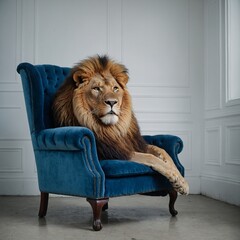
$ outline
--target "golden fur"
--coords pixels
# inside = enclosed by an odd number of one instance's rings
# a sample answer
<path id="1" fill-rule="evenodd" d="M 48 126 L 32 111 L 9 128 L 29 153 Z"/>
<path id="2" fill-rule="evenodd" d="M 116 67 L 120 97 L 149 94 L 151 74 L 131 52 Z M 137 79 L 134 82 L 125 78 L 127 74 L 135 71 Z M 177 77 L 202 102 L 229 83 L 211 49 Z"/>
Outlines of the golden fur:
<path id="1" fill-rule="evenodd" d="M 53 105 L 54 121 L 57 126 L 76 126 L 78 125 L 87 127 L 94 132 L 97 142 L 98 154 L 100 159 L 130 159 L 134 151 L 141 152 L 146 152 L 146 144 L 141 136 L 137 122 L 132 110 L 131 98 L 126 86 L 128 79 L 128 73 L 126 67 L 111 60 L 106 56 L 95 56 L 82 61 L 73 68 L 69 76 L 56 94 Z"/>

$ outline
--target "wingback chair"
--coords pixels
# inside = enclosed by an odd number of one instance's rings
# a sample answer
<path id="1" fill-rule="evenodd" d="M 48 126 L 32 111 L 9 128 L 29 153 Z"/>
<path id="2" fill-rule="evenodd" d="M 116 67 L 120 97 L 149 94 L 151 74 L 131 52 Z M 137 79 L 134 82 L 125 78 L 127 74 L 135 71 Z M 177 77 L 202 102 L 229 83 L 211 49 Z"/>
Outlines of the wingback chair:
<path id="1" fill-rule="evenodd" d="M 108 202 L 109 198 L 136 194 L 144 194 L 158 196 L 164 196 L 169 195 L 170 199 L 169 204 L 169 211 L 173 217 L 177 214 L 174 205 L 177 198 L 177 192 L 173 190 L 169 182 L 166 178 L 149 167 L 144 165 L 124 160 L 103 160 L 99 161 L 96 148 L 96 144 L 94 135 L 92 131 L 85 127 L 62 127 L 54 128 L 52 113 L 52 103 L 54 95 L 59 87 L 70 72 L 70 68 L 62 67 L 51 65 L 34 65 L 27 63 L 21 63 L 16 70 L 21 76 L 26 107 L 33 148 L 36 162 L 39 187 L 41 194 L 39 213 L 40 218 L 45 217 L 47 212 L 49 193 L 85 197 L 91 206 L 93 211 L 93 229 L 97 231 L 102 229 L 101 218 L 101 213 L 108 208 Z M 172 158 L 177 167 L 182 175 L 184 175 L 184 168 L 180 163 L 177 155 L 182 151 L 183 143 L 179 137 L 168 135 L 158 135 L 154 136 L 143 136 L 147 143 L 161 147 L 166 150 Z"/>

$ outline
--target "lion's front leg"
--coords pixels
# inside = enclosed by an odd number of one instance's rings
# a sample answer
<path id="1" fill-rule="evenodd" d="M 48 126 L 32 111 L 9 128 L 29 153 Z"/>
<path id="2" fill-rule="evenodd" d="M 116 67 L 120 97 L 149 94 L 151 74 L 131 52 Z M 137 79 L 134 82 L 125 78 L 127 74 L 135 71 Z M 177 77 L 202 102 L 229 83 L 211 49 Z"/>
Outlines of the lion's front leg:
<path id="1" fill-rule="evenodd" d="M 183 177 L 181 175 L 173 162 L 171 158 L 168 154 L 161 154 L 156 156 L 157 153 L 153 154 L 153 152 L 149 151 L 149 153 L 143 153 L 135 152 L 131 159 L 131 161 L 137 162 L 151 167 L 166 177 L 167 177 L 170 182 L 175 190 L 184 195 L 188 194 L 189 192 L 189 187 L 187 183 Z"/>
<path id="2" fill-rule="evenodd" d="M 171 165 L 173 168 L 176 167 L 172 159 L 167 152 L 163 149 L 153 145 L 148 144 L 147 147 L 147 153 L 153 154 L 155 156 L 162 160 L 169 165 Z M 177 171 L 179 170 L 177 169 L 176 169 Z"/>
<path id="3" fill-rule="evenodd" d="M 189 192 L 189 185 L 178 170 L 175 164 L 169 154 L 163 149 L 159 147 L 152 145 L 149 144 L 147 147 L 147 152 L 152 154 L 162 160 L 168 166 L 170 170 L 176 177 L 175 181 L 172 182 L 174 188 L 177 190 L 177 188 L 182 188 L 186 189 L 187 193 Z M 182 190 L 178 191 L 181 192 Z"/>

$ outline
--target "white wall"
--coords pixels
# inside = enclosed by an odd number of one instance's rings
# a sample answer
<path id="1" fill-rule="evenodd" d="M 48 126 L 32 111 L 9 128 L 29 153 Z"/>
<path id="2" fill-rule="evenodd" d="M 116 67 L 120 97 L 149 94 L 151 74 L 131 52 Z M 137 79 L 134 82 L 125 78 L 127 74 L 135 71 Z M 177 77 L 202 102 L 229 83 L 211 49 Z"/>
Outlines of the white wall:
<path id="1" fill-rule="evenodd" d="M 228 29 L 227 24 L 227 10 L 230 5 L 232 0 L 228 1 L 220 0 L 206 0 L 204 3 L 205 55 L 205 98 L 204 119 L 205 127 L 204 131 L 205 153 L 204 161 L 202 162 L 201 185 L 201 193 L 215 198 L 240 205 L 240 153 L 239 149 L 240 145 L 240 100 L 230 100 L 228 93 L 232 90 L 228 88 L 232 85 L 228 82 L 231 80 L 228 75 L 229 65 L 227 60 L 230 52 L 226 42 L 225 33 Z M 240 75 L 236 81 L 240 81 Z M 233 51 L 237 51 L 236 47 Z M 239 0 L 237 0 L 239 5 L 240 6 Z"/>
<path id="2" fill-rule="evenodd" d="M 203 0 L 197 0 L 86 0 L 75 0 L 69 1 L 61 0 L 0 0 L 0 22 L 1 42 L 0 87 L 0 194 L 38 194 L 36 171 L 27 122 L 22 90 L 20 80 L 15 71 L 17 64 L 25 60 L 34 64 L 48 63 L 64 66 L 71 66 L 88 55 L 107 53 L 117 60 L 121 61 L 129 68 L 130 76 L 129 88 L 133 96 L 134 108 L 142 130 L 142 134 L 175 134 L 182 138 L 185 146 L 180 158 L 186 169 L 186 177 L 189 181 L 192 193 L 200 193 L 200 173 L 204 154 L 203 150 L 204 108 L 203 100 L 204 88 L 203 43 Z"/>

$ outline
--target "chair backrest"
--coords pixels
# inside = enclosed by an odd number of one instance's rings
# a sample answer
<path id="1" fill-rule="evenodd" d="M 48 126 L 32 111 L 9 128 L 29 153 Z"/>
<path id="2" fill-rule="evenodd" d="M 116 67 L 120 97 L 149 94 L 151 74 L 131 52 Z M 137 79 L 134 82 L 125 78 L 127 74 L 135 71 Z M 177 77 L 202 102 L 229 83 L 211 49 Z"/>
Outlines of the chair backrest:
<path id="1" fill-rule="evenodd" d="M 20 73 L 22 81 L 23 88 L 25 101 L 26 105 L 29 124 L 31 133 L 35 131 L 40 131 L 40 130 L 53 127 L 52 106 L 53 99 L 56 92 L 59 87 L 63 82 L 70 72 L 70 68 L 65 67 L 61 67 L 53 65 L 34 65 L 27 63 L 21 63 L 17 68 L 18 73 Z"/>

